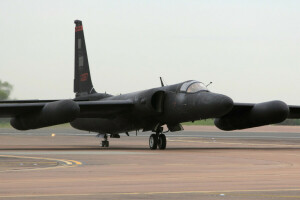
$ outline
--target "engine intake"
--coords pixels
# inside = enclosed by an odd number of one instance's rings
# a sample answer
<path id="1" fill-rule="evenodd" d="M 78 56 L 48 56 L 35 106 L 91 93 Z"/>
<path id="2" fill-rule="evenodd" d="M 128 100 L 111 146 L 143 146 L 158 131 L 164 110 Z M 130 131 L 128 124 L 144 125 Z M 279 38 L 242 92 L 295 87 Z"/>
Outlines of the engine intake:
<path id="1" fill-rule="evenodd" d="M 16 129 L 20 130 L 24 130 L 35 129 L 49 126 L 56 125 L 73 121 L 79 114 L 80 113 L 80 109 L 79 105 L 75 102 L 71 100 L 60 100 L 62 101 L 57 101 L 45 104 L 43 108 L 39 111 L 34 113 L 30 113 L 16 117 L 11 119 L 10 124 Z"/>
<path id="2" fill-rule="evenodd" d="M 162 114 L 164 111 L 164 106 L 165 92 L 163 91 L 157 90 L 153 90 L 153 91 L 145 93 L 135 97 L 135 113 L 140 116 L 154 116 Z"/>
<path id="3" fill-rule="evenodd" d="M 252 108 L 240 111 L 233 112 L 228 114 L 223 117 L 215 119 L 214 123 L 219 129 L 227 131 L 242 129 L 251 128 L 266 125 L 272 124 L 279 123 L 285 120 L 289 113 L 289 108 L 285 102 L 279 101 L 272 101 L 256 104 Z"/>

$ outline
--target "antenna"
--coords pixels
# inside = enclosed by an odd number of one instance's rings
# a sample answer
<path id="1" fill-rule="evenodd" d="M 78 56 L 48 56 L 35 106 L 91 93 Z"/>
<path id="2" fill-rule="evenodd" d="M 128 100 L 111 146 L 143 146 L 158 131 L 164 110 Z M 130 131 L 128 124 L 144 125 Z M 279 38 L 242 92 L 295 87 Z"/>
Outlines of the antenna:
<path id="1" fill-rule="evenodd" d="M 214 82 L 210 82 L 210 83 L 205 86 L 207 87 L 213 83 Z"/>
<path id="2" fill-rule="evenodd" d="M 163 82 L 162 77 L 160 77 L 161 86 L 164 87 L 164 83 Z"/>

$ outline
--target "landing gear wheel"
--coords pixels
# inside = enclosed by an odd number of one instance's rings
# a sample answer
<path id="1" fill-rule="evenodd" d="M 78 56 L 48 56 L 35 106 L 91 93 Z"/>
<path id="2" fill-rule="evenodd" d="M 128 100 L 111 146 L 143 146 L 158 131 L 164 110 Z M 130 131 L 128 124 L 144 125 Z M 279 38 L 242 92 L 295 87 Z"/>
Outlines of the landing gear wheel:
<path id="1" fill-rule="evenodd" d="M 151 150 L 153 150 L 157 149 L 158 139 L 156 134 L 151 134 L 151 136 L 149 138 L 149 146 Z"/>
<path id="2" fill-rule="evenodd" d="M 161 149 L 162 150 L 166 148 L 167 141 L 166 140 L 166 136 L 164 134 L 160 134 L 158 138 L 158 145 L 159 149 Z"/>
<path id="3" fill-rule="evenodd" d="M 109 147 L 109 141 L 102 141 L 102 147 Z"/>
<path id="4" fill-rule="evenodd" d="M 102 147 L 109 147 L 109 140 L 108 142 L 107 137 L 108 139 L 107 134 L 104 135 L 104 140 L 102 142 Z"/>

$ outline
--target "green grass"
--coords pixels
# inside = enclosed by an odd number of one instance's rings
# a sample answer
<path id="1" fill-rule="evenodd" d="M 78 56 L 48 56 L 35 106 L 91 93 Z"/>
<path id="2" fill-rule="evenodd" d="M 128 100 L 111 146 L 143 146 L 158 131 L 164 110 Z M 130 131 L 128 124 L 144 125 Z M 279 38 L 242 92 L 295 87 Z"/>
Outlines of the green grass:
<path id="1" fill-rule="evenodd" d="M 0 128 L 10 128 L 11 127 L 10 124 L 10 119 L 8 118 L 0 118 Z"/>
<path id="2" fill-rule="evenodd" d="M 213 126 L 214 124 L 214 119 L 208 119 L 206 120 L 199 120 L 192 122 L 187 122 L 181 124 L 183 125 L 192 125 L 207 126 Z"/>
<path id="3" fill-rule="evenodd" d="M 0 123 L 0 128 L 11 128 L 11 127 L 10 123 Z"/>

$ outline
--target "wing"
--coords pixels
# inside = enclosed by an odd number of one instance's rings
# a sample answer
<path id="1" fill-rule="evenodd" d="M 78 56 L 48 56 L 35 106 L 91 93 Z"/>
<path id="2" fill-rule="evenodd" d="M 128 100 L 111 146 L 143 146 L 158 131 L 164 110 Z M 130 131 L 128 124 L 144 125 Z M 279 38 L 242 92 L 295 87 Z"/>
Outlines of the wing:
<path id="1" fill-rule="evenodd" d="M 80 108 L 80 113 L 79 117 L 86 118 L 98 117 L 103 118 L 110 118 L 114 117 L 118 115 L 129 113 L 132 109 L 134 105 L 132 101 L 128 100 L 104 100 L 102 101 L 85 101 L 77 102 Z"/>
<path id="2" fill-rule="evenodd" d="M 290 105 L 288 105 L 289 107 L 290 112 L 288 116 L 289 119 L 295 119 L 300 118 L 300 106 Z"/>
<path id="3" fill-rule="evenodd" d="M 233 109 L 228 113 L 225 115 L 236 115 L 241 114 L 252 109 L 255 104 L 253 103 L 234 103 Z M 293 119 L 300 118 L 300 106 L 290 105 L 288 105 L 290 111 L 289 112 L 288 119 Z"/>
<path id="4" fill-rule="evenodd" d="M 101 101 L 74 101 L 79 105 L 80 109 L 80 113 L 78 117 L 85 117 L 90 118 L 94 117 L 111 118 L 118 115 L 130 112 L 133 106 L 133 102 L 129 100 L 103 100 Z M 58 100 L 23 100 L 19 101 L 0 101 L 0 117 L 4 118 L 7 117 L 15 117 L 38 112 L 43 109 L 45 105 L 52 102 L 56 102 Z"/>

